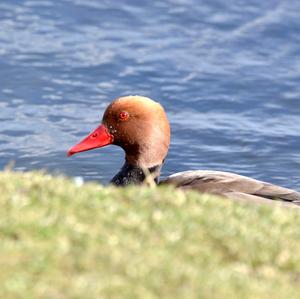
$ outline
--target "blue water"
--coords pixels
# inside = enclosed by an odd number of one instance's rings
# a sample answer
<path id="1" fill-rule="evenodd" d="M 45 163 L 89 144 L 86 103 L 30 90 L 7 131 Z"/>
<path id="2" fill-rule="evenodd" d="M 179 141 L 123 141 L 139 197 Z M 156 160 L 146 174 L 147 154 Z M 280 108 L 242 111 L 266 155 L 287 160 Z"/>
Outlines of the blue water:
<path id="1" fill-rule="evenodd" d="M 42 0 L 36 1 L 0 0 L 0 170 L 11 161 L 15 161 L 15 170 L 45 169 L 52 173 L 61 173 L 71 176 L 82 176 L 86 180 L 96 180 L 106 184 L 123 162 L 123 154 L 121 150 L 113 146 L 80 154 L 71 158 L 66 158 L 66 150 L 97 126 L 108 103 L 113 99 L 122 95 L 135 94 L 146 95 L 161 102 L 166 109 L 172 125 L 172 140 L 171 147 L 163 172 L 164 176 L 174 172 L 190 169 L 211 169 L 231 171 L 290 187 L 300 188 L 300 2 L 295 0 L 276 1 L 240 0 L 221 1 L 215 0 L 122 1 L 94 0 Z"/>

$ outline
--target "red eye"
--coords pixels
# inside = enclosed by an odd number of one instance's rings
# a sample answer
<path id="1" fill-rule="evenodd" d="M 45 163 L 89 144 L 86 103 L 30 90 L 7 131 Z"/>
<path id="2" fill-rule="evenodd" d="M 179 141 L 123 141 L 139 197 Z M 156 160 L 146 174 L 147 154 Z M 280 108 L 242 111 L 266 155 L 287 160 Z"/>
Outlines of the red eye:
<path id="1" fill-rule="evenodd" d="M 124 121 L 128 119 L 129 117 L 129 116 L 128 112 L 124 111 L 122 111 L 121 113 L 120 111 L 119 118 L 119 119 Z"/>

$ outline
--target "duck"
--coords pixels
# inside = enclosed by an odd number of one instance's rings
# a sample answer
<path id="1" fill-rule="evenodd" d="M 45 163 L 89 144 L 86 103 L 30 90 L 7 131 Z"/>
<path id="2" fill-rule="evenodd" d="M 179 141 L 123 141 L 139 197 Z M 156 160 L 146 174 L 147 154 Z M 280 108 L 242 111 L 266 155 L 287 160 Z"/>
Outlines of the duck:
<path id="1" fill-rule="evenodd" d="M 83 139 L 68 150 L 67 155 L 72 156 L 78 153 L 106 146 L 111 144 L 121 147 L 125 153 L 125 161 L 119 172 L 111 179 L 110 183 L 116 186 L 123 186 L 145 183 L 150 177 L 153 183 L 161 185 L 170 184 L 185 190 L 191 189 L 203 193 L 213 194 L 225 198 L 241 201 L 249 201 L 259 203 L 271 203 L 280 201 L 284 205 L 296 207 L 300 207 L 300 193 L 294 190 L 233 173 L 229 172 L 209 170 L 200 170 L 186 171 L 173 174 L 163 180 L 159 181 L 160 174 L 169 149 L 171 132 L 168 118 L 164 109 L 161 104 L 147 97 L 135 95 L 136 96 L 124 96 L 116 99 L 109 104 L 104 113 L 100 125 Z"/>

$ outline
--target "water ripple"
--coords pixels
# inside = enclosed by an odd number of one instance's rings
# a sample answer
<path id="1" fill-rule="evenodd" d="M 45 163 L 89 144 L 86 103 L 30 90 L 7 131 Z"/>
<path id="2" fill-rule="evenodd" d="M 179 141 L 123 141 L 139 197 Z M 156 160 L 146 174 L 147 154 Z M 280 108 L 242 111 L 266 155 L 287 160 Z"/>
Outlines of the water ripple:
<path id="1" fill-rule="evenodd" d="M 158 100 L 166 107 L 172 126 L 172 145 L 164 171 L 164 175 L 181 170 L 203 168 L 221 169 L 240 173 L 294 187 L 300 182 L 299 130 L 300 126 L 300 85 L 299 35 L 300 25 L 298 13 L 300 4 L 293 0 L 281 1 L 273 0 L 265 2 L 254 0 L 243 2 L 234 0 L 227 2 L 190 0 L 144 1 L 123 1 L 122 4 L 111 1 L 83 0 L 69 0 L 13 1 L 5 0 L 0 2 L 0 120 L 0 168 L 4 167 L 10 160 L 16 160 L 16 169 L 26 170 L 44 168 L 50 171 L 107 182 L 122 163 L 122 151 L 114 147 L 89 152 L 70 160 L 65 157 L 66 149 L 100 123 L 104 108 L 113 98 L 126 94 L 143 94 Z"/>

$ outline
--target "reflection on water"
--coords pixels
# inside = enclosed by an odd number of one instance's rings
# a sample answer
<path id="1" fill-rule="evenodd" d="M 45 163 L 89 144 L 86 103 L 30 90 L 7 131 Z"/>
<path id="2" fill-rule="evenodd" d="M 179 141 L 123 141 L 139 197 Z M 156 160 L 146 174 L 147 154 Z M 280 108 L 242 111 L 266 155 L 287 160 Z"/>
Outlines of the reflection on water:
<path id="1" fill-rule="evenodd" d="M 300 83 L 300 34 L 299 3 L 291 0 L 281 1 L 204 1 L 188 0 L 148 1 L 123 1 L 121 6 L 118 2 L 90 0 L 35 1 L 3 0 L 0 4 L 0 167 L 2 168 L 11 160 L 15 161 L 16 169 L 27 170 L 44 168 L 50 171 L 107 182 L 119 168 L 123 158 L 121 149 L 109 147 L 89 152 L 67 159 L 65 151 L 98 124 L 105 106 L 113 99 L 121 95 L 138 94 L 149 96 L 159 101 L 165 106 L 172 124 L 172 141 L 171 148 L 163 174 L 190 169 L 217 169 L 237 172 L 290 187 L 296 187 L 300 182 Z"/>

